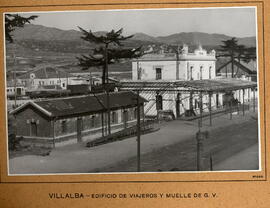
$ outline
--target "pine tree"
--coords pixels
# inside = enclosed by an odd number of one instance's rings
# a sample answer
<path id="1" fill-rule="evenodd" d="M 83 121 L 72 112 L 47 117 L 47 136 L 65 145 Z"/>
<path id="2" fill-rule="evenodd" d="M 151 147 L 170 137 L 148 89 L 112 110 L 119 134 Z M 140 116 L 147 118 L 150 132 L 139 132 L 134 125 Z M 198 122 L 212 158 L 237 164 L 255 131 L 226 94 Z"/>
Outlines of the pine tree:
<path id="1" fill-rule="evenodd" d="M 110 112 L 109 89 L 104 88 L 109 82 L 108 69 L 108 65 L 118 61 L 122 59 L 127 59 L 134 58 L 138 57 L 142 55 L 141 51 L 141 47 L 134 49 L 122 48 L 122 42 L 129 39 L 133 37 L 133 35 L 127 36 L 126 37 L 122 35 L 123 29 L 117 30 L 119 31 L 112 30 L 108 32 L 103 35 L 95 35 L 91 30 L 87 31 L 79 27 L 79 28 L 82 33 L 82 39 L 90 43 L 94 43 L 100 46 L 93 50 L 87 55 L 83 55 L 77 58 L 79 62 L 79 66 L 81 66 L 83 70 L 89 69 L 89 68 L 94 66 L 96 67 L 100 66 L 103 68 L 102 77 L 103 90 L 107 92 L 107 117 L 108 133 L 111 134 L 110 121 Z M 103 122 L 103 115 L 102 117 L 102 124 Z"/>
<path id="2" fill-rule="evenodd" d="M 138 57 L 142 55 L 141 51 L 141 47 L 134 49 L 121 48 L 122 42 L 133 37 L 132 35 L 126 37 L 122 36 L 123 29 L 116 31 L 112 30 L 106 34 L 98 36 L 94 34 L 91 30 L 87 31 L 79 27 L 79 28 L 83 35 L 81 38 L 86 41 L 90 43 L 94 43 L 100 46 L 94 49 L 87 55 L 83 55 L 77 58 L 79 62 L 79 66 L 81 66 L 83 70 L 89 69 L 89 68 L 94 66 L 98 67 L 99 66 L 103 67 L 102 80 L 102 84 L 108 83 L 108 65 L 116 62 L 122 59 L 127 59 L 134 58 Z"/>
<path id="3" fill-rule="evenodd" d="M 234 36 L 233 38 L 225 41 L 221 41 L 223 42 L 223 45 L 220 45 L 221 49 L 219 50 L 223 52 L 223 54 L 221 56 L 225 57 L 227 57 L 225 56 L 230 57 L 231 63 L 231 76 L 233 79 L 234 75 L 234 60 L 237 55 L 238 41 Z"/>
<path id="4" fill-rule="evenodd" d="M 231 75 L 232 79 L 238 72 L 238 68 L 236 74 L 234 74 L 234 60 L 237 59 L 239 63 L 242 60 L 246 62 L 257 59 L 256 58 L 256 47 L 247 47 L 243 45 L 239 45 L 238 42 L 238 40 L 234 37 L 228 40 L 224 41 L 222 41 L 224 45 L 220 45 L 220 50 L 218 50 L 222 53 L 217 56 L 218 57 L 229 57 L 231 62 Z"/>
<path id="5" fill-rule="evenodd" d="M 8 42 L 12 43 L 13 41 L 12 34 L 11 34 L 15 29 L 15 28 L 19 27 L 23 27 L 26 23 L 30 23 L 31 20 L 33 20 L 39 16 L 33 15 L 29 17 L 23 17 L 17 14 L 5 14 L 5 37 Z"/>

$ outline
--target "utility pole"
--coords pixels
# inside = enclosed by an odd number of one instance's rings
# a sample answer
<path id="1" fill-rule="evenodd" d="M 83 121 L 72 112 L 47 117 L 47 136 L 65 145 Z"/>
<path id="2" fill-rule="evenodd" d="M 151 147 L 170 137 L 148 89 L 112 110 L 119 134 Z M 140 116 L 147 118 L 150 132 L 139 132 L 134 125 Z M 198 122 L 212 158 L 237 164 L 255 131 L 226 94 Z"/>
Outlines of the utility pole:
<path id="1" fill-rule="evenodd" d="M 209 92 L 209 96 L 208 94 L 209 98 L 209 123 L 211 127 L 212 125 L 212 108 L 211 104 L 213 104 L 211 102 L 212 92 Z"/>
<path id="2" fill-rule="evenodd" d="M 243 102 L 242 106 L 243 105 L 242 107 L 243 115 L 245 115 L 245 89 L 242 89 L 243 93 L 242 102 Z"/>
<path id="3" fill-rule="evenodd" d="M 14 67 L 15 73 L 13 73 L 14 83 L 14 103 L 16 109 L 17 106 L 17 85 L 16 70 L 16 56 L 14 51 L 13 55 L 14 61 Z"/>
<path id="4" fill-rule="evenodd" d="M 200 127 L 202 127 L 202 120 L 203 106 L 202 92 L 201 90 L 199 95 L 200 99 L 200 107 L 199 105 L 200 109 Z"/>
<path id="5" fill-rule="evenodd" d="M 253 112 L 255 112 L 255 88 L 253 88 Z"/>
<path id="6" fill-rule="evenodd" d="M 141 132 L 140 117 L 140 108 L 139 95 L 139 91 L 137 91 L 137 171 L 140 172 L 141 170 L 141 164 L 140 153 L 141 155 L 140 150 L 140 140 Z"/>
<path id="7" fill-rule="evenodd" d="M 105 47 L 104 53 L 105 67 L 106 83 L 106 84 L 104 83 L 106 87 L 104 88 L 106 88 L 105 92 L 106 90 L 107 100 L 107 119 L 108 131 L 108 135 L 112 134 L 111 133 L 110 116 L 111 118 L 110 107 L 109 87 L 109 83 L 108 66 L 108 45 L 106 42 Z"/>
<path id="8" fill-rule="evenodd" d="M 176 51 L 176 80 L 179 80 L 179 46 Z"/>

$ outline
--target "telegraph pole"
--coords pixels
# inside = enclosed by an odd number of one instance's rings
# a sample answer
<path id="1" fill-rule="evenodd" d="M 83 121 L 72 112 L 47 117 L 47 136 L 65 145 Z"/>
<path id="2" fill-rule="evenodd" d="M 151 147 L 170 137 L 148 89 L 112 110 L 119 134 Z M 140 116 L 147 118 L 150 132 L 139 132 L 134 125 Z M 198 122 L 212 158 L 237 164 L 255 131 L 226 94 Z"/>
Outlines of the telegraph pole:
<path id="1" fill-rule="evenodd" d="M 16 67 L 16 56 L 14 51 L 13 55 L 14 61 L 14 66 L 15 74 L 13 71 L 14 85 L 14 103 L 16 109 L 17 106 L 17 81 L 16 72 L 17 74 Z"/>
<path id="2" fill-rule="evenodd" d="M 140 149 L 140 140 L 141 132 L 140 117 L 140 108 L 139 95 L 139 91 L 137 91 L 137 171 L 139 172 L 141 171 L 141 167 L 139 166 L 141 166 Z"/>
<path id="3" fill-rule="evenodd" d="M 105 52 L 104 56 L 105 62 L 105 67 L 106 83 L 106 87 L 107 103 L 107 117 L 108 131 L 108 135 L 112 134 L 111 133 L 111 129 L 110 118 L 111 117 L 110 112 L 110 105 L 109 88 L 109 83 L 108 66 L 108 44 L 106 44 L 105 47 Z"/>

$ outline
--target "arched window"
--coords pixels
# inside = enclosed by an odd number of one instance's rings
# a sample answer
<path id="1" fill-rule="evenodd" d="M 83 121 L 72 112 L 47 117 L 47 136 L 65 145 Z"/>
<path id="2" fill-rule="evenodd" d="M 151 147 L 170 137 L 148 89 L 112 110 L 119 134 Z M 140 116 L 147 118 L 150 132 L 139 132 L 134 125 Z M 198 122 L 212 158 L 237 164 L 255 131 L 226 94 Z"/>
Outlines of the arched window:
<path id="1" fill-rule="evenodd" d="M 211 79 L 211 75 L 212 67 L 211 65 L 209 68 L 209 79 Z"/>
<path id="2" fill-rule="evenodd" d="M 200 80 L 202 80 L 203 74 L 202 75 L 203 71 L 203 66 L 200 66 Z"/>
<path id="3" fill-rule="evenodd" d="M 190 73 L 189 80 L 193 80 L 193 66 L 191 66 L 190 69 Z"/>

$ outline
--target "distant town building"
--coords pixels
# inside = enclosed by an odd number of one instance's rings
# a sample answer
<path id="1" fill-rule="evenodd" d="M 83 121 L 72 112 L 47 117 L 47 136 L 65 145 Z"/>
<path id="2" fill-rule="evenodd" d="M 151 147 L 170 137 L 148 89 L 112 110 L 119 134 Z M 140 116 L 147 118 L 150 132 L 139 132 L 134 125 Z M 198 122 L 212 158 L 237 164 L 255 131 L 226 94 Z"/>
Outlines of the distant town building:
<path id="1" fill-rule="evenodd" d="M 217 64 L 217 73 L 219 76 L 227 78 L 232 76 L 232 61 L 233 63 L 234 77 L 249 80 L 257 82 L 257 62 L 252 60 L 248 62 L 247 63 L 242 61 L 232 60 L 224 59 L 224 58 L 218 60 L 216 66 Z"/>
<path id="2" fill-rule="evenodd" d="M 54 67 L 44 67 L 36 69 L 35 69 L 17 77 L 17 82 L 20 83 L 24 85 L 28 91 L 36 90 L 43 87 L 44 86 L 53 86 L 57 85 L 63 89 L 67 89 L 67 85 L 80 84 L 85 84 L 87 80 L 80 78 L 79 78 L 61 69 Z"/>
<path id="3" fill-rule="evenodd" d="M 7 85 L 6 90 L 7 96 L 8 98 L 16 96 L 14 95 L 16 94 L 18 96 L 24 96 L 26 93 L 26 89 L 24 85 L 20 83 L 16 83 L 13 81 L 7 81 Z"/>

